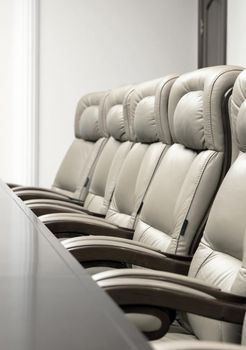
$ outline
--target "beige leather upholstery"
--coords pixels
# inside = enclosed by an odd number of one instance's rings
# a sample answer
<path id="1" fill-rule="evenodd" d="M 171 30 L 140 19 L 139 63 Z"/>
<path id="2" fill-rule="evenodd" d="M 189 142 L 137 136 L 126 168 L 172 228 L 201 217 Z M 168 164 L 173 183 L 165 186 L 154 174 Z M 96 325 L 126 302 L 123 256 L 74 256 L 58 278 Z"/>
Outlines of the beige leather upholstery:
<path id="1" fill-rule="evenodd" d="M 107 134 L 104 128 L 104 121 L 105 115 L 103 110 L 104 106 L 105 93 L 92 93 L 82 97 L 78 103 L 75 118 L 75 139 L 71 145 L 64 158 L 58 171 L 53 184 L 52 189 L 71 198 L 82 200 L 84 200 L 88 190 L 88 182 L 87 178 L 90 178 L 97 158 L 107 140 Z"/>
<path id="2" fill-rule="evenodd" d="M 198 232 L 215 195 L 223 172 L 223 166 L 225 158 L 224 149 L 225 142 L 223 125 L 222 104 L 226 92 L 233 84 L 241 69 L 236 67 L 226 66 L 217 66 L 203 69 L 183 75 L 175 81 L 171 89 L 168 105 L 168 119 L 172 137 L 176 142 L 166 147 L 145 197 L 141 193 L 145 179 L 150 169 L 148 157 L 152 158 L 157 152 L 154 147 L 161 147 L 157 143 L 151 144 L 147 149 L 147 145 L 137 143 L 132 149 L 125 162 L 129 162 L 127 169 L 123 166 L 111 205 L 107 214 L 107 219 L 112 223 L 129 228 L 133 227 L 137 212 L 137 208 L 143 203 L 142 209 L 136 225 L 133 239 L 154 248 L 168 253 L 186 255 L 190 253 L 190 249 L 195 236 Z M 167 123 L 159 121 L 158 125 L 163 127 L 158 129 L 164 141 L 169 129 L 163 130 Z M 145 165 L 141 168 L 137 178 L 134 174 L 140 160 L 143 159 Z M 154 132 L 150 125 L 149 119 L 143 119 L 153 138 Z M 137 110 L 135 102 L 133 98 L 132 106 L 128 105 L 128 109 Z M 72 240 L 66 240 L 63 245 L 69 249 Z M 163 111 L 162 118 L 156 113 L 157 119 L 166 119 Z M 138 189 L 139 197 L 135 196 L 134 188 Z M 139 136 L 137 131 L 138 138 L 143 136 L 142 129 Z M 139 99 L 140 92 L 135 94 Z M 195 133 L 193 140 L 189 138 Z M 138 156 L 133 155 L 137 150 Z M 160 102 L 162 98 L 155 100 Z M 167 113 L 167 108 L 163 110 Z"/>
<path id="3" fill-rule="evenodd" d="M 129 118 L 125 116 L 124 105 L 128 100 L 133 88 L 130 86 L 124 86 L 113 89 L 104 97 L 103 106 L 101 106 L 101 114 L 104 114 L 99 120 L 101 123 L 102 129 L 107 137 L 107 141 L 97 159 L 91 179 L 87 183 L 88 190 L 83 207 L 78 204 L 73 204 L 56 200 L 32 200 L 26 201 L 26 204 L 32 208 L 36 206 L 45 206 L 51 212 L 59 208 L 60 212 L 76 211 L 85 209 L 94 214 L 98 214 L 105 215 L 108 209 L 119 173 L 125 158 L 133 144 L 133 139 L 130 133 Z"/>
<path id="4" fill-rule="evenodd" d="M 243 120 L 246 116 L 243 112 L 246 93 L 246 76 L 245 71 L 239 75 L 233 90 L 232 101 L 232 109 L 233 123 L 235 130 L 235 135 L 240 151 L 237 158 L 228 172 L 219 190 L 212 207 L 202 240 L 193 258 L 188 276 L 196 278 L 221 289 L 221 290 L 244 296 L 246 296 L 246 259 L 245 235 L 246 219 L 245 211 L 246 209 L 246 188 L 245 184 L 246 172 L 246 159 L 244 139 L 243 134 L 246 138 L 246 131 Z M 201 340 L 241 343 L 241 327 L 236 325 L 213 320 L 203 317 L 189 314 L 188 317 L 189 326 L 196 337 Z"/>
<path id="5" fill-rule="evenodd" d="M 237 95 L 234 94 L 234 98 L 230 100 L 231 110 L 231 114 L 230 114 L 233 127 L 232 129 L 233 133 L 232 134 L 234 147 L 233 158 L 234 159 L 237 157 L 239 149 L 238 148 L 238 136 L 240 139 L 240 147 L 245 147 L 245 140 L 242 139 L 243 135 L 243 130 L 244 128 L 242 124 L 240 128 L 237 136 L 236 131 L 237 127 L 236 125 L 237 119 L 242 118 L 242 119 L 237 125 L 245 123 L 243 119 L 243 115 L 245 110 L 245 93 L 243 89 L 243 85 L 242 83 L 245 78 L 246 72 L 245 71 L 240 74 L 240 76 L 235 83 L 235 85 L 234 89 L 238 91 Z M 240 112 L 240 115 L 237 114 Z M 242 131 L 240 130 L 242 127 Z"/>
<path id="6" fill-rule="evenodd" d="M 88 193 L 85 200 L 84 208 L 94 213 L 102 214 L 106 214 L 115 186 L 120 170 L 126 156 L 130 150 L 133 144 L 131 136 L 129 133 L 128 118 L 124 115 L 123 110 L 124 100 L 128 99 L 132 89 L 130 86 L 124 86 L 119 88 L 111 90 L 105 100 L 105 116 L 104 120 L 106 129 L 109 135 L 109 138 L 99 157 L 99 158 L 95 167 Z"/>
<path id="7" fill-rule="evenodd" d="M 245 316 L 243 328 L 242 335 L 241 345 L 236 345 L 236 344 L 220 342 L 202 341 L 186 340 L 182 339 L 182 341 L 178 341 L 178 340 L 170 342 L 171 341 L 163 342 L 154 342 L 151 344 L 155 344 L 153 349 L 160 350 L 246 350 L 246 344 L 245 340 L 246 332 L 246 318 Z"/>
<path id="8" fill-rule="evenodd" d="M 127 228 L 133 228 L 143 199 L 160 159 L 171 140 L 168 130 L 163 133 L 159 126 L 161 118 L 166 119 L 165 124 L 167 123 L 167 104 L 161 111 L 158 102 L 162 100 L 161 96 L 167 101 L 170 89 L 175 79 L 174 75 L 140 84 L 132 92 L 131 97 L 126 105 L 127 114 L 133 123 L 132 137 L 137 141 L 126 158 L 120 173 L 109 209 L 106 216 L 107 221 L 116 225 Z"/>
<path id="9" fill-rule="evenodd" d="M 183 75 L 177 79 L 172 88 L 169 100 L 169 122 L 174 143 L 168 150 L 163 158 L 145 198 L 143 208 L 133 238 L 165 252 L 181 254 L 189 254 L 190 246 L 209 207 L 218 186 L 222 171 L 224 156 L 224 141 L 221 108 L 224 94 L 232 85 L 239 71 L 236 67 L 221 67 L 207 68 Z"/>
<path id="10" fill-rule="evenodd" d="M 137 85 L 128 96 L 124 104 L 124 115 L 128 120 L 128 136 L 132 141 L 135 140 L 135 144 L 131 149 L 124 161 L 115 185 L 114 193 L 105 219 L 108 224 L 130 229 L 134 227 L 137 217 L 141 208 L 142 202 L 154 174 L 159 164 L 161 158 L 171 142 L 171 137 L 167 128 L 163 133 L 163 125 L 167 125 L 167 102 L 171 87 L 177 77 L 168 75 L 167 77 L 150 81 Z M 39 218 L 44 222 L 54 219 L 58 221 L 59 219 L 63 220 L 64 214 L 54 214 L 53 217 L 49 215 L 45 215 Z M 85 214 L 82 219 L 78 213 L 71 216 L 67 214 L 65 219 L 68 220 L 69 216 L 75 221 L 77 217 L 80 222 L 86 223 L 87 219 Z M 93 217 L 94 225 L 101 225 L 101 220 Z M 160 109 L 159 101 L 167 101 Z M 160 121 L 166 119 L 163 123 Z M 88 219 L 91 223 L 91 218 Z"/>

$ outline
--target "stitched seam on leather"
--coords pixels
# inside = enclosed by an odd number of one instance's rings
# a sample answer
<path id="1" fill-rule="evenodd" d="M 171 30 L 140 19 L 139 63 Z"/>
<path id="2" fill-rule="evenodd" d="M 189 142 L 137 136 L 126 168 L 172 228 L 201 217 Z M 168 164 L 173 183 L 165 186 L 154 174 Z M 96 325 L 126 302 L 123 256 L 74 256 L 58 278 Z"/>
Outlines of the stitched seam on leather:
<path id="1" fill-rule="evenodd" d="M 106 125 L 106 117 L 104 111 L 106 103 L 106 101 L 108 97 L 110 92 L 109 92 L 105 94 L 102 100 L 102 106 L 100 111 L 100 102 L 99 105 L 99 120 L 100 118 L 102 122 L 98 121 L 100 122 L 98 123 L 102 125 L 102 135 L 105 137 L 109 136 L 108 135 L 108 133 Z M 103 134 L 106 133 L 105 135 Z"/>
<path id="2" fill-rule="evenodd" d="M 194 187 L 193 194 L 191 198 L 189 206 L 187 210 L 184 218 L 182 221 L 183 223 L 185 219 L 187 219 L 189 213 L 193 202 L 197 191 L 204 173 L 206 169 L 212 158 L 216 158 L 215 157 L 217 154 L 218 153 L 214 151 L 212 154 L 208 155 L 207 159 L 206 160 L 202 166 L 197 176 L 196 183 Z M 181 231 L 179 231 L 179 233 L 176 239 L 176 246 L 175 253 L 177 252 L 179 239 L 180 239 L 180 235 Z"/>
<path id="3" fill-rule="evenodd" d="M 89 170 L 85 176 L 83 183 L 83 185 L 81 182 L 79 187 L 75 192 L 76 194 L 77 190 L 80 200 L 83 192 L 85 182 L 87 178 L 91 179 L 90 178 L 94 170 L 95 165 L 98 158 L 101 153 L 104 146 L 107 140 L 108 139 L 102 139 L 101 144 L 99 146 L 97 150 L 94 150 L 95 154 L 94 160 L 91 163 L 90 169 Z"/>
<path id="4" fill-rule="evenodd" d="M 241 100 L 240 106 L 237 106 L 238 110 L 237 111 L 237 117 L 239 113 L 239 111 L 240 109 L 242 104 L 243 104 L 245 100 L 246 99 L 244 95 L 243 90 L 241 83 L 241 81 L 239 78 L 239 88 L 240 92 L 242 95 L 244 99 L 242 102 Z M 236 143 L 237 141 L 238 147 L 240 147 L 241 149 L 240 143 L 238 139 L 238 136 L 236 128 L 236 117 L 233 117 L 233 122 L 234 130 L 236 138 Z M 232 99 L 231 104 L 232 102 L 235 106 L 236 105 Z"/>
<path id="5" fill-rule="evenodd" d="M 119 210 L 117 208 L 117 210 L 110 207 L 109 209 L 108 212 L 109 210 L 112 212 L 112 213 L 108 215 L 108 213 L 107 211 L 107 218 L 109 218 L 115 214 L 120 214 Z"/>
<path id="6" fill-rule="evenodd" d="M 87 204 L 85 208 L 88 208 L 94 199 L 95 199 L 96 195 L 92 193 L 89 193 L 92 195 L 90 200 Z M 88 198 L 88 195 L 87 196 Z"/>
<path id="7" fill-rule="evenodd" d="M 161 132 L 158 132 L 158 134 L 161 141 L 163 137 L 166 138 L 166 136 L 163 131 L 163 135 L 162 136 L 162 130 L 161 119 L 160 114 L 161 116 L 161 103 L 159 103 L 158 106 L 158 118 L 156 118 L 157 124 L 159 127 L 161 131 Z M 177 77 L 173 77 L 171 78 L 163 84 L 160 90 L 160 97 L 162 94 L 164 89 L 170 82 L 175 81 Z M 167 113 L 167 123 L 169 126 L 168 119 L 168 110 Z M 169 129 L 169 136 L 171 139 L 171 134 Z M 168 103 L 169 97 L 168 95 L 167 103 Z M 170 95 L 170 90 L 169 93 Z"/>
<path id="8" fill-rule="evenodd" d="M 133 128 L 132 126 L 133 122 L 132 122 L 130 114 L 131 106 L 131 96 L 133 93 L 134 92 L 134 88 L 132 88 L 126 95 L 123 102 L 123 117 L 127 120 L 127 124 L 128 134 L 129 140 L 134 141 L 135 137 L 135 133 Z M 127 104 L 127 102 L 129 98 L 129 102 Z M 125 112 L 124 114 L 124 110 L 125 108 Z"/>
<path id="9" fill-rule="evenodd" d="M 145 229 L 144 230 L 141 234 L 138 239 L 136 239 L 132 238 L 134 239 L 132 240 L 141 241 L 142 238 L 145 232 L 151 228 L 151 225 L 149 225 L 142 220 L 140 219 L 146 226 L 147 224 L 147 228 Z"/>
<path id="10" fill-rule="evenodd" d="M 123 164 L 126 157 L 126 156 L 133 146 L 133 142 L 131 141 L 125 141 L 129 143 L 128 146 L 127 150 L 122 154 L 121 155 L 121 161 L 118 165 L 118 169 L 116 173 L 115 171 L 115 175 L 112 182 L 114 184 L 111 186 L 111 190 L 110 194 L 108 190 L 107 194 L 108 192 L 110 195 L 108 199 L 106 201 L 105 194 L 106 194 L 107 182 L 106 183 L 104 194 L 104 204 L 108 206 L 106 207 L 109 207 L 113 197 L 115 190 L 115 189 L 120 172 Z"/>
<path id="11" fill-rule="evenodd" d="M 204 264 L 214 252 L 211 247 L 206 244 L 203 242 L 201 243 L 204 245 L 211 250 L 211 251 L 203 261 L 202 259 L 202 261 L 197 269 L 197 270 L 194 276 L 192 277 L 197 277 L 197 276 L 201 269 L 204 265 Z"/>
<path id="12" fill-rule="evenodd" d="M 158 161 L 157 161 L 155 166 L 153 170 L 151 176 L 150 174 L 150 179 L 148 184 L 143 194 L 141 201 L 138 206 L 131 215 L 131 217 L 133 221 L 133 225 L 135 225 L 139 209 L 145 198 L 149 188 L 152 182 L 157 169 L 159 169 L 158 168 L 163 157 L 166 153 L 168 148 L 166 144 L 164 144 L 164 147 L 162 151 L 159 156 Z"/>
<path id="13" fill-rule="evenodd" d="M 76 135 L 78 127 L 79 122 L 82 116 L 86 109 L 90 108 L 91 107 L 97 107 L 99 108 L 100 103 L 92 103 L 90 104 L 85 106 L 85 108 L 81 111 L 79 111 L 78 116 L 76 112 L 75 119 L 75 135 Z M 81 107 L 80 104 L 84 103 L 83 101 L 79 101 L 78 105 L 78 109 L 82 108 Z M 98 127 L 98 123 L 97 122 L 97 126 L 96 126 L 98 130 L 96 131 L 99 131 Z M 99 132 L 99 135 L 101 135 L 103 134 Z M 99 110 L 98 111 L 99 113 Z"/>
<path id="14" fill-rule="evenodd" d="M 213 145 L 214 147 L 214 137 L 212 125 L 212 110 L 211 97 L 214 90 L 214 88 L 215 84 L 219 78 L 225 74 L 232 73 L 230 72 L 235 72 L 239 71 L 240 73 L 240 70 L 236 69 L 232 69 L 224 72 L 222 72 L 216 76 L 215 76 L 209 95 L 209 125 L 212 139 Z"/>

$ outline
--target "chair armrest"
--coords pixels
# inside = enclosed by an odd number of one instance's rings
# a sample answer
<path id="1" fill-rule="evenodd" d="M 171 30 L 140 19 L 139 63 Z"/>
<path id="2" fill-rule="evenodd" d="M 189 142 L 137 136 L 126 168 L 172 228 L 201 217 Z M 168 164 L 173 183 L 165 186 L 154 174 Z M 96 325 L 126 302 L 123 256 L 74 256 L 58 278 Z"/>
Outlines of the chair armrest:
<path id="1" fill-rule="evenodd" d="M 132 238 L 133 234 L 133 230 L 122 228 L 109 223 L 103 218 L 86 215 L 67 213 L 60 213 L 54 214 L 40 216 L 39 218 L 48 228 L 55 236 L 59 238 L 80 236 L 83 235 L 91 235 L 114 236 L 128 238 Z"/>
<path id="2" fill-rule="evenodd" d="M 159 279 L 150 271 L 147 279 L 146 276 L 137 277 L 138 271 L 135 277 L 118 277 L 99 280 L 98 285 L 102 288 L 122 307 L 128 307 L 138 305 L 148 306 L 162 309 L 166 308 L 174 310 L 186 312 L 214 319 L 238 324 L 242 324 L 246 309 L 246 298 L 228 293 L 223 292 L 217 289 L 203 283 L 196 282 L 188 277 L 179 276 L 175 279 L 174 275 L 166 280 Z"/>
<path id="3" fill-rule="evenodd" d="M 87 212 L 82 209 L 83 208 L 79 209 L 72 208 L 68 206 L 63 205 L 47 204 L 41 203 L 43 204 L 32 204 L 27 206 L 34 212 L 34 213 L 37 217 L 44 215 L 58 213 L 77 213 L 83 215 L 87 214 Z"/>
<path id="4" fill-rule="evenodd" d="M 83 207 L 83 203 L 78 203 L 71 200 L 69 201 L 53 199 L 30 199 L 32 200 L 27 200 L 26 199 L 25 204 L 29 207 L 33 205 L 46 204 L 66 206 L 67 207 L 79 210 L 84 210 L 82 211 L 89 212 Z"/>
<path id="5" fill-rule="evenodd" d="M 16 187 L 15 185 L 14 192 L 25 191 L 26 191 L 35 190 L 33 191 L 39 190 L 47 192 L 56 193 L 58 193 L 53 190 L 48 188 L 35 186 L 27 186 L 17 185 Z"/>
<path id="6" fill-rule="evenodd" d="M 48 199 L 31 199 L 33 200 L 29 200 L 25 201 L 25 204 L 38 216 L 55 213 L 65 213 L 63 212 L 79 213 L 84 214 L 82 213 L 88 214 L 88 211 L 81 205 L 66 201 L 62 200 Z"/>
<path id="7" fill-rule="evenodd" d="M 89 211 L 83 207 L 83 203 L 77 204 L 77 202 L 68 201 L 52 199 L 33 199 L 31 200 L 26 200 L 25 203 L 34 213 L 38 216 L 56 213 L 75 213 L 86 214 L 98 217 L 100 217 L 104 218 L 105 214 L 93 213 Z"/>
<path id="8" fill-rule="evenodd" d="M 6 184 L 9 188 L 13 189 L 17 187 L 21 187 L 21 185 L 13 183 L 6 183 Z"/>
<path id="9" fill-rule="evenodd" d="M 24 201 L 26 200 L 33 199 L 45 199 L 43 198 L 51 199 L 55 199 L 69 201 L 71 200 L 66 196 L 51 191 L 35 190 L 17 190 L 19 191 L 15 191 L 15 194 Z"/>
<path id="10" fill-rule="evenodd" d="M 104 262 L 105 265 L 111 266 L 112 262 L 132 264 L 152 269 L 168 271 L 186 275 L 188 273 L 190 262 L 185 260 L 175 259 L 174 257 L 170 257 L 161 252 L 149 247 L 145 244 L 127 239 L 123 239 L 108 237 L 89 237 L 85 238 L 77 237 L 77 238 L 66 240 L 62 242 L 65 248 L 69 250 L 72 255 L 83 265 L 86 267 L 91 266 L 97 266 L 99 262 Z"/>

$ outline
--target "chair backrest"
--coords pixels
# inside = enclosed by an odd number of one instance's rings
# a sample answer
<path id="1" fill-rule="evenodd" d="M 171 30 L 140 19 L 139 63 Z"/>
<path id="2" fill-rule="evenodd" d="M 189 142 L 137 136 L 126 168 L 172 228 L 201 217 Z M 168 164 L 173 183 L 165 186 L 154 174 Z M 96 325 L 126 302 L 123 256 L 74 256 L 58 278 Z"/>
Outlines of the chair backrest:
<path id="1" fill-rule="evenodd" d="M 167 101 L 162 106 L 162 113 L 164 118 L 167 118 L 167 103 L 170 90 L 172 85 L 177 77 L 169 76 L 164 78 L 150 81 L 137 85 L 128 98 L 124 106 L 126 115 L 130 118 L 130 129 L 131 136 L 136 142 L 128 154 L 124 162 L 116 184 L 114 193 L 106 218 L 110 222 L 126 228 L 133 228 L 145 194 L 167 144 L 171 142 L 171 136 L 166 128 L 164 137 L 161 132 L 159 115 L 160 111 L 159 101 Z M 167 119 L 161 123 L 167 125 Z M 159 94 L 163 98 L 158 98 Z"/>
<path id="2" fill-rule="evenodd" d="M 246 296 L 246 242 L 244 241 L 246 224 L 246 125 L 246 70 L 239 75 L 234 86 L 231 102 L 232 102 L 232 117 L 233 121 L 232 126 L 234 129 L 239 151 L 238 155 L 227 174 L 218 192 L 212 207 L 204 233 L 202 240 L 194 256 L 189 273 L 189 276 L 204 280 L 208 283 L 225 291 Z M 240 343 L 241 339 L 241 327 L 227 323 L 210 320 L 206 318 L 193 315 L 188 315 L 188 319 L 195 335 L 200 339 Z"/>
<path id="3" fill-rule="evenodd" d="M 107 140 L 107 135 L 104 129 L 105 121 L 104 123 L 103 107 L 106 94 L 103 92 L 96 92 L 84 96 L 79 100 L 76 111 L 75 118 L 75 138 L 68 150 L 57 172 L 52 188 L 58 192 L 75 199 L 84 200 L 85 197 L 88 191 L 88 180 L 91 176 L 96 160 Z"/>
<path id="4" fill-rule="evenodd" d="M 172 87 L 169 99 L 168 116 L 173 143 L 165 153 L 156 172 L 144 201 L 143 207 L 134 234 L 134 240 L 140 241 L 165 252 L 175 254 L 187 255 L 191 253 L 191 247 L 195 237 L 199 232 L 218 187 L 224 171 L 224 162 L 228 160 L 224 150 L 227 139 L 224 134 L 224 123 L 229 124 L 229 118 L 225 119 L 221 108 L 225 94 L 232 86 L 241 69 L 234 67 L 218 66 L 203 69 L 182 75 L 175 82 Z"/>
<path id="5" fill-rule="evenodd" d="M 118 88 L 111 90 L 105 99 L 104 108 L 105 117 L 103 119 L 106 123 L 105 128 L 107 131 L 109 138 L 100 155 L 96 164 L 87 196 L 84 205 L 85 208 L 94 213 L 102 214 L 106 214 L 114 190 L 118 175 L 124 160 L 133 145 L 129 132 L 128 119 L 123 116 L 123 105 L 124 101 L 131 92 L 132 87 L 128 86 L 123 86 Z"/>

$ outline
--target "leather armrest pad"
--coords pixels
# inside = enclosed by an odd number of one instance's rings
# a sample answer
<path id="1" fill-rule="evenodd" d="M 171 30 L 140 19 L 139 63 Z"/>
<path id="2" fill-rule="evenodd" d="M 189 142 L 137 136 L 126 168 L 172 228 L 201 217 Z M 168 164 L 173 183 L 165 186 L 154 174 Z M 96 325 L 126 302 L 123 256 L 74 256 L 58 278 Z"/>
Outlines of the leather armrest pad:
<path id="1" fill-rule="evenodd" d="M 6 184 L 9 188 L 13 189 L 17 187 L 20 187 L 21 189 L 21 185 L 13 183 L 6 183 Z"/>
<path id="2" fill-rule="evenodd" d="M 45 198 L 50 199 L 66 200 L 69 201 L 68 197 L 65 196 L 51 191 L 35 190 L 19 190 L 15 192 L 17 196 L 23 200 L 23 201 L 31 199 L 41 199 Z"/>
<path id="3" fill-rule="evenodd" d="M 200 288 L 195 288 L 192 281 L 189 287 L 189 277 L 185 285 L 178 282 L 161 281 L 158 279 L 142 278 L 131 278 L 115 277 L 117 278 L 105 279 L 98 282 L 99 286 L 105 289 L 108 293 L 120 306 L 131 305 L 148 305 L 163 308 L 167 308 L 195 314 L 214 319 L 235 323 L 242 324 L 246 309 L 246 298 L 220 291 L 214 288 L 204 287 L 204 291 Z"/>
<path id="4" fill-rule="evenodd" d="M 150 248 L 143 244 L 131 240 L 105 237 L 93 237 L 91 238 L 84 239 L 76 238 L 63 241 L 63 245 L 71 252 L 78 261 L 84 265 L 94 262 L 94 266 L 99 261 L 111 261 L 132 264 L 152 269 L 168 271 L 187 275 L 190 264 L 188 261 L 177 260 L 164 255 L 165 254 Z"/>
<path id="5" fill-rule="evenodd" d="M 56 193 L 54 190 L 47 188 L 32 186 L 23 186 L 19 185 L 14 188 L 14 192 L 25 191 L 43 191 L 47 192 Z"/>
<path id="6" fill-rule="evenodd" d="M 132 238 L 133 234 L 133 230 L 118 227 L 109 223 L 103 218 L 96 217 L 87 215 L 73 214 L 55 214 L 53 215 L 45 215 L 40 217 L 40 219 L 49 229 L 55 235 L 60 238 L 68 237 L 72 237 L 80 235 L 92 235 L 109 236 L 113 236 L 127 238 Z"/>

